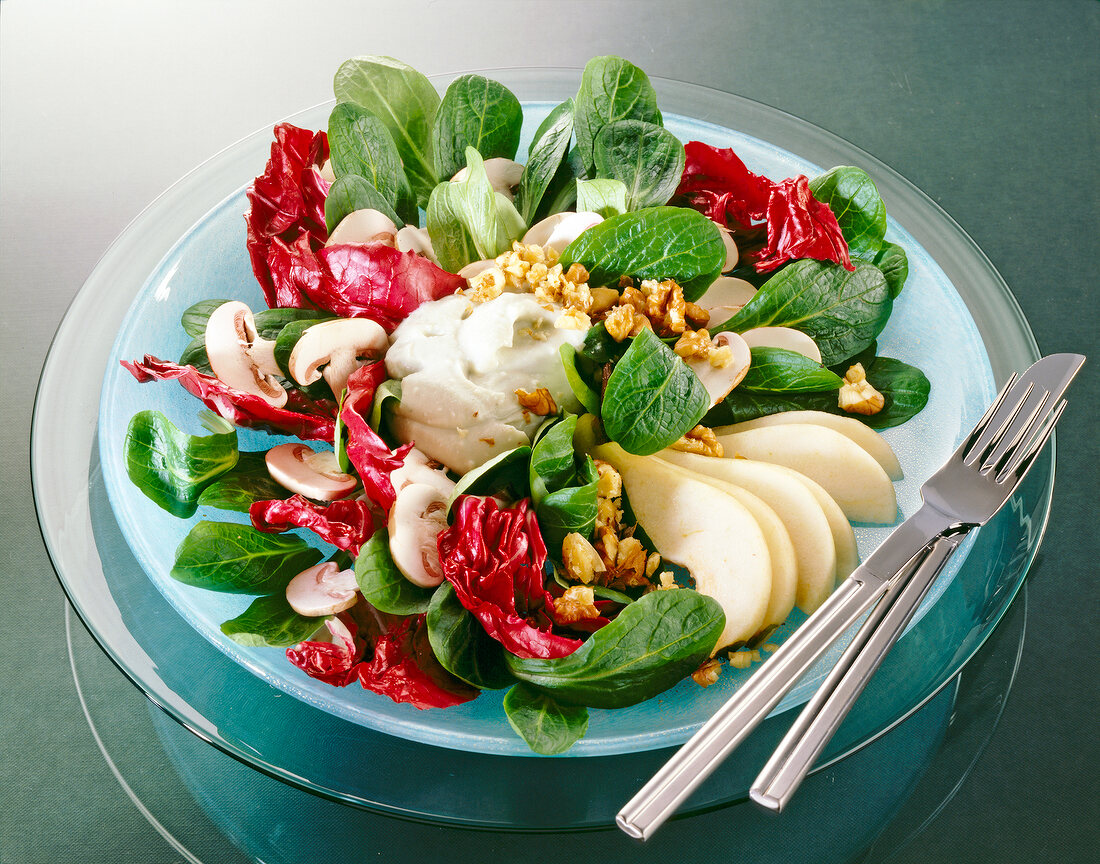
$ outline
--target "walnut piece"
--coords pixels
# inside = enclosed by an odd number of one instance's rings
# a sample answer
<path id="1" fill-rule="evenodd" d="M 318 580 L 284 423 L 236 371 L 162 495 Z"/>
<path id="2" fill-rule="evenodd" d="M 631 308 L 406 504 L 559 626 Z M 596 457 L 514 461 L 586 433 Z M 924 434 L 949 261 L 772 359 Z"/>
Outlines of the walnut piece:
<path id="1" fill-rule="evenodd" d="M 884 407 L 885 402 L 883 394 L 875 389 L 866 378 L 866 373 L 861 363 L 857 363 L 849 368 L 844 378 L 845 383 L 840 388 L 838 398 L 838 407 L 846 412 L 870 416 L 879 413 Z"/>
<path id="2" fill-rule="evenodd" d="M 563 564 L 568 578 L 585 584 L 589 584 L 596 580 L 596 574 L 606 573 L 606 567 L 600 555 L 590 542 L 578 533 L 574 532 L 567 535 L 563 540 L 562 555 Z"/>
<path id="3" fill-rule="evenodd" d="M 558 409 L 552 395 L 546 387 L 539 387 L 532 394 L 521 388 L 514 391 L 520 405 L 530 413 L 541 416 L 548 416 L 557 413 Z"/>
<path id="4" fill-rule="evenodd" d="M 692 679 L 700 686 L 705 688 L 716 682 L 719 678 L 722 672 L 721 661 L 715 658 L 711 658 L 703 662 L 692 674 Z"/>
<path id="5" fill-rule="evenodd" d="M 582 620 L 598 618 L 600 613 L 594 603 L 594 593 L 592 588 L 584 585 L 574 585 L 567 589 L 562 597 L 558 598 L 553 601 L 555 616 L 559 623 L 567 624 Z"/>
<path id="6" fill-rule="evenodd" d="M 713 457 L 720 458 L 724 455 L 723 447 L 712 429 L 698 424 L 684 436 L 669 446 L 671 449 Z"/>

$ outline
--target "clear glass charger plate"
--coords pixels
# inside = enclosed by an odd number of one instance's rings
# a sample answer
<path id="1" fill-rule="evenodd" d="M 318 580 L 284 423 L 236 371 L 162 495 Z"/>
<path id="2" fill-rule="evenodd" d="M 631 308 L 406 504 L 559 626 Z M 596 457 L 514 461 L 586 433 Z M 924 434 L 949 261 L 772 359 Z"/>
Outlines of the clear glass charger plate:
<path id="1" fill-rule="evenodd" d="M 191 236 L 217 207 L 238 194 L 266 158 L 271 132 L 265 129 L 226 150 L 184 178 L 135 220 L 105 255 L 62 322 L 44 369 L 35 410 L 32 451 L 35 496 L 44 537 L 62 584 L 80 615 L 109 656 L 155 702 L 197 734 L 257 768 L 325 795 L 387 811 L 485 825 L 538 827 L 605 824 L 638 784 L 668 756 L 665 750 L 638 751 L 678 743 L 690 731 L 672 699 L 655 701 L 650 718 L 654 728 L 675 730 L 673 737 L 637 739 L 623 753 L 579 759 L 535 760 L 426 746 L 376 731 L 284 693 L 213 647 L 165 603 L 132 552 L 109 502 L 98 452 L 101 375 L 114 364 L 110 337 L 126 324 L 131 304 L 181 238 Z M 978 330 L 994 378 L 1000 381 L 1038 356 L 1031 334 L 1006 286 L 971 240 L 925 196 L 877 160 L 831 134 L 768 107 L 706 88 L 657 80 L 661 105 L 665 111 L 731 130 L 791 155 L 793 166 L 855 164 L 871 172 L 895 222 L 958 291 Z M 934 694 L 981 643 L 1016 591 L 1036 550 L 1049 505 L 1053 459 L 1040 465 L 1006 511 L 979 535 L 968 558 L 900 644 L 832 746 L 831 759 L 865 743 Z M 572 70 L 497 70 L 492 73 L 525 101 L 558 101 L 575 92 L 579 74 Z M 752 774 L 729 765 L 688 804 L 690 810 L 742 797 Z M 562 807 L 514 800 L 515 783 L 529 784 L 534 776 L 562 795 Z M 738 765 L 757 766 L 783 729 L 770 721 L 750 743 Z M 322 126 L 328 109 L 322 105 L 289 119 L 305 126 Z M 451 790 L 421 780 L 439 776 L 465 778 Z M 576 788 L 600 788 L 599 800 L 571 795 Z M 954 419 L 950 435 L 963 430 L 965 404 Z M 355 771 L 356 765 L 374 765 L 371 772 Z"/>

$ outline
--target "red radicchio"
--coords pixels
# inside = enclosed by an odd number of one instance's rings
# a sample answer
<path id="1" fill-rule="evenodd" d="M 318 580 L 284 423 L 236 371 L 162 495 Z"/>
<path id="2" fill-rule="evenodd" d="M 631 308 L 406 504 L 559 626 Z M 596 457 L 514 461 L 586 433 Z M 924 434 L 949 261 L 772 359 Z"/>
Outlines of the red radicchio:
<path id="1" fill-rule="evenodd" d="M 452 583 L 460 603 L 477 618 L 488 634 L 499 641 L 509 651 L 521 658 L 555 658 L 569 655 L 581 645 L 580 641 L 551 633 L 552 621 L 546 609 L 553 601 L 543 585 L 546 551 L 535 517 L 526 498 L 510 509 L 500 509 L 493 499 L 462 495 L 454 504 L 454 523 L 438 535 L 437 544 L 444 576 Z"/>
<path id="2" fill-rule="evenodd" d="M 269 258 L 272 277 L 280 296 L 303 296 L 312 305 L 343 317 L 365 317 L 376 321 L 389 331 L 422 303 L 449 295 L 465 285 L 465 280 L 442 269 L 426 258 L 411 252 L 403 252 L 381 243 L 361 244 L 340 244 L 313 250 L 309 236 L 303 235 L 286 245 L 277 238 L 272 242 Z"/>
<path id="3" fill-rule="evenodd" d="M 306 641 L 287 649 L 286 655 L 291 663 L 312 677 L 338 687 L 343 687 L 356 679 L 358 671 L 356 667 L 364 650 L 363 644 L 356 639 L 358 629 L 353 619 L 344 612 L 324 622 L 331 635 L 332 642 Z"/>
<path id="4" fill-rule="evenodd" d="M 328 157 L 327 135 L 323 131 L 313 132 L 283 122 L 274 128 L 275 138 L 264 174 L 256 178 L 247 193 L 251 210 L 246 214 L 247 246 L 253 269 L 270 307 L 301 307 L 310 305 L 301 294 L 289 291 L 286 284 L 276 284 L 272 277 L 271 253 L 273 245 L 291 244 L 302 238 L 314 248 L 321 248 L 328 235 L 323 211 L 329 184 L 321 177 L 319 167 Z"/>
<path id="5" fill-rule="evenodd" d="M 291 392 L 286 408 L 276 408 L 261 397 L 231 388 L 215 377 L 201 373 L 194 366 L 184 366 L 159 359 L 147 353 L 141 361 L 119 361 L 140 382 L 177 379 L 186 390 L 201 400 L 214 412 L 240 426 L 261 429 L 281 434 L 293 435 L 306 440 L 332 440 L 335 423 L 335 408 L 328 401 L 313 401 L 299 393 Z"/>
<path id="6" fill-rule="evenodd" d="M 771 272 L 788 261 L 804 258 L 833 261 L 853 271 L 848 248 L 831 208 L 813 197 L 806 177 L 802 175 L 778 183 L 749 171 L 732 150 L 713 147 L 693 140 L 685 145 L 686 164 L 677 195 L 684 197 L 690 205 L 718 223 L 735 231 L 750 231 L 754 221 L 765 220 L 768 241 L 763 248 L 747 255 L 759 273 Z"/>
<path id="7" fill-rule="evenodd" d="M 340 415 L 344 429 L 346 454 L 362 480 L 366 494 L 384 513 L 388 513 L 394 502 L 396 495 L 390 477 L 391 472 L 401 466 L 412 445 L 408 444 L 392 451 L 368 423 L 376 388 L 386 377 L 384 361 L 377 361 L 359 368 L 348 378 L 347 389 Z"/>
<path id="8" fill-rule="evenodd" d="M 352 556 L 358 556 L 361 546 L 373 533 L 374 526 L 369 506 L 363 501 L 350 499 L 334 501 L 326 505 L 315 504 L 300 495 L 296 494 L 287 499 L 256 501 L 249 507 L 249 515 L 253 525 L 257 530 L 267 533 L 279 533 L 293 527 L 304 527 L 310 529 L 322 539 L 340 549 L 351 552 Z"/>

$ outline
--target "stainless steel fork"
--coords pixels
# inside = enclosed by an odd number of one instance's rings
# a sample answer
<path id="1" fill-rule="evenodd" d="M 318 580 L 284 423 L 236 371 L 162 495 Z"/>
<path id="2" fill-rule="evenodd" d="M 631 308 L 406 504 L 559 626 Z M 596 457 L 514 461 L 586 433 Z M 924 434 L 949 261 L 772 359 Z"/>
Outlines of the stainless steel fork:
<path id="1" fill-rule="evenodd" d="M 1007 382 L 997 399 L 951 457 L 921 488 L 922 506 L 904 522 L 846 579 L 834 593 L 620 811 L 615 821 L 627 835 L 646 840 L 755 727 L 814 662 L 904 574 L 909 578 L 921 570 L 921 563 L 939 537 L 962 534 L 990 519 L 1004 504 L 1037 458 L 1066 404 L 1060 398 L 1086 359 L 1081 355 L 1063 354 L 1047 356 Z"/>

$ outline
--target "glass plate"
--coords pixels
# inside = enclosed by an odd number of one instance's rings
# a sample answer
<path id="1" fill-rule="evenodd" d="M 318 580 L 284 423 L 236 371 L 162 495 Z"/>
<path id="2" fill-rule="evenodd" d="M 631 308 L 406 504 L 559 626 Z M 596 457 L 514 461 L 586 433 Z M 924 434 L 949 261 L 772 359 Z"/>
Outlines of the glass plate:
<path id="1" fill-rule="evenodd" d="M 100 374 L 113 366 L 112 349 L 98 334 L 120 331 L 131 303 L 181 237 L 198 237 L 209 215 L 238 192 L 264 160 L 271 132 L 264 129 L 192 172 L 143 213 L 109 250 L 63 320 L 43 373 L 35 414 L 32 466 L 41 527 L 60 579 L 82 618 L 113 660 L 158 704 L 198 734 L 257 767 L 312 790 L 366 806 L 478 824 L 594 824 L 611 812 L 665 756 L 661 751 L 578 760 L 519 760 L 423 747 L 380 734 L 291 698 L 214 650 L 164 604 L 126 543 L 108 504 L 96 451 Z M 998 381 L 1038 356 L 1030 332 L 1002 281 L 967 236 L 926 197 L 871 157 L 822 130 L 749 100 L 677 82 L 655 81 L 664 109 L 714 126 L 706 139 L 721 144 L 716 127 L 725 127 L 799 157 L 792 167 L 857 163 L 871 173 L 903 233 L 894 234 L 924 248 L 970 310 Z M 971 556 L 896 650 L 875 683 L 876 698 L 865 700 L 831 750 L 834 757 L 864 743 L 930 696 L 978 646 L 1015 591 L 1036 549 L 1049 504 L 1052 462 L 1044 461 L 1003 516 L 980 533 Z M 582 773 L 611 795 L 606 808 L 583 800 L 552 813 L 513 800 L 514 782 L 529 782 L 534 771 L 554 788 L 574 788 Z M 559 100 L 576 90 L 577 72 L 569 70 L 505 70 L 492 73 L 524 100 Z M 696 721 L 684 721 L 674 693 L 653 701 L 650 722 L 672 732 L 661 739 L 642 730 L 620 750 L 669 745 L 685 738 Z M 708 806 L 743 794 L 748 781 L 735 770 L 723 771 L 689 807 Z M 473 802 L 466 786 L 449 796 L 418 781 L 440 773 L 477 778 L 483 793 Z M 386 785 L 345 767 L 373 762 L 394 765 Z M 326 112 L 320 106 L 290 120 L 315 127 Z M 949 434 L 952 443 L 964 424 L 960 418 Z M 150 396 L 172 385 L 140 388 Z M 81 326 L 93 315 L 99 327 Z M 764 749 L 769 735 L 754 736 Z"/>

